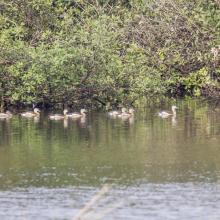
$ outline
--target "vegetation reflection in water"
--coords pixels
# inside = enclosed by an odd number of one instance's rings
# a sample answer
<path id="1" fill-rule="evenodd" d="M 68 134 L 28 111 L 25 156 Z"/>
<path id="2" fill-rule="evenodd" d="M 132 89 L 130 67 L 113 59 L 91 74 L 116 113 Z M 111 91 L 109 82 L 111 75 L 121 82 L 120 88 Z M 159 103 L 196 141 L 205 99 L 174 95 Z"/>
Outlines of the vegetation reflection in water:
<path id="1" fill-rule="evenodd" d="M 61 121 L 57 122 L 49 121 L 46 114 L 41 116 L 39 122 L 32 119 L 26 119 L 16 116 L 9 120 L 0 120 L 0 185 L 2 189 L 10 187 L 26 187 L 33 186 L 40 187 L 89 186 L 100 186 L 106 183 L 111 183 L 123 185 L 134 185 L 142 183 L 197 182 L 215 182 L 220 180 L 220 116 L 219 112 L 207 104 L 196 102 L 179 102 L 177 118 L 160 119 L 157 115 L 157 109 L 137 109 L 134 120 L 111 119 L 104 113 L 90 112 L 86 121 L 74 120 Z"/>

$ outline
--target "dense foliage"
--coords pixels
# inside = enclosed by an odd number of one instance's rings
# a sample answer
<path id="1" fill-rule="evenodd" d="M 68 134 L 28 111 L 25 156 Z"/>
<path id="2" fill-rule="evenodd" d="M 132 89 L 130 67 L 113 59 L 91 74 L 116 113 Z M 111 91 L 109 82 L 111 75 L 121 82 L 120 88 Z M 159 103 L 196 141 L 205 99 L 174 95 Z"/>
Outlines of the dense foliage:
<path id="1" fill-rule="evenodd" d="M 99 103 L 103 105 L 123 103 L 128 104 L 134 104 L 142 97 L 152 98 L 166 96 L 199 96 L 203 95 L 214 96 L 219 96 L 220 66 L 220 4 L 218 0 L 197 1 L 177 0 L 124 0 L 120 1 L 114 0 L 3 0 L 0 4 L 0 27 L 1 31 L 0 42 L 0 90 L 1 106 L 9 104 L 16 104 L 41 103 L 48 104 L 65 103 L 69 105 L 82 103 L 93 104 Z"/>

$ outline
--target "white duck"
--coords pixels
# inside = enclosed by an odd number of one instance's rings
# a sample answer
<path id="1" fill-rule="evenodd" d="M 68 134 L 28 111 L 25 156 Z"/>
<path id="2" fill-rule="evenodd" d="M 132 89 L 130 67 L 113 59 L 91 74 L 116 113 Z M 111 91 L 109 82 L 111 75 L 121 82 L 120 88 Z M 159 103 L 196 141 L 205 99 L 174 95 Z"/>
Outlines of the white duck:
<path id="1" fill-rule="evenodd" d="M 0 119 L 7 119 L 12 117 L 12 113 L 11 112 L 7 110 L 5 113 L 0 113 Z"/>
<path id="2" fill-rule="evenodd" d="M 178 107 L 174 105 L 170 108 L 172 109 L 172 113 L 170 112 L 162 111 L 158 113 L 158 117 L 159 116 L 163 118 L 166 118 L 172 115 L 175 116 L 176 116 L 176 109 L 178 109 Z"/>
<path id="3" fill-rule="evenodd" d="M 117 116 L 123 113 L 126 113 L 127 109 L 123 107 L 121 110 L 122 111 L 116 110 L 108 112 L 108 115 L 111 116 Z"/>
<path id="4" fill-rule="evenodd" d="M 86 115 L 87 110 L 86 109 L 82 109 L 81 108 L 80 113 L 76 112 L 67 114 L 66 116 L 70 118 L 76 119 L 79 118 L 85 117 Z"/>
<path id="5" fill-rule="evenodd" d="M 34 117 L 39 117 L 40 115 L 40 109 L 36 108 L 33 109 L 35 110 L 21 113 L 21 116 L 29 118 Z"/>
<path id="6" fill-rule="evenodd" d="M 66 109 L 63 110 L 63 114 L 64 115 L 60 114 L 49 115 L 49 119 L 52 120 L 61 120 L 67 118 L 67 116 L 68 110 Z"/>
<path id="7" fill-rule="evenodd" d="M 121 114 L 118 115 L 118 117 L 125 118 L 123 119 L 128 118 L 135 116 L 134 115 L 134 111 L 136 111 L 132 108 L 131 107 L 127 113 L 126 111 L 121 113 Z"/>

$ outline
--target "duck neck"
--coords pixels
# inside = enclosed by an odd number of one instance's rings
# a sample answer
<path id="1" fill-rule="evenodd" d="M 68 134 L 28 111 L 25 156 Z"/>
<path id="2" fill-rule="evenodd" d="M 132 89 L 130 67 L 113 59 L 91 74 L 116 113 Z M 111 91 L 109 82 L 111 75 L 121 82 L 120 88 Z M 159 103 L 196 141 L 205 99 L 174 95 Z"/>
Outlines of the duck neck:
<path id="1" fill-rule="evenodd" d="M 176 109 L 172 109 L 173 115 L 174 116 L 176 116 Z"/>
<path id="2" fill-rule="evenodd" d="M 40 113 L 39 112 L 37 109 L 33 109 L 35 110 L 33 111 L 35 115 L 39 116 Z"/>
<path id="3" fill-rule="evenodd" d="M 35 112 L 35 115 L 38 116 L 40 115 L 39 112 Z"/>
<path id="4" fill-rule="evenodd" d="M 87 115 L 83 112 L 81 113 L 82 117 L 85 117 Z"/>

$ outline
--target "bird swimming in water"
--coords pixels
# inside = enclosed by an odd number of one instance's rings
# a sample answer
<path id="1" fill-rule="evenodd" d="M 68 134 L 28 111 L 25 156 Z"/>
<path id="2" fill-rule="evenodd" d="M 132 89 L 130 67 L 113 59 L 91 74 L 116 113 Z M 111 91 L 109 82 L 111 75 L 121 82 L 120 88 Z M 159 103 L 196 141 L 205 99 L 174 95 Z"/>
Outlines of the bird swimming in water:
<path id="1" fill-rule="evenodd" d="M 7 119 L 12 117 L 12 113 L 11 112 L 7 110 L 5 113 L 0 113 L 0 119 Z"/>
<path id="2" fill-rule="evenodd" d="M 40 116 L 40 109 L 36 108 L 33 109 L 35 110 L 21 113 L 21 116 L 29 118 L 33 117 L 37 117 Z"/>
<path id="3" fill-rule="evenodd" d="M 81 109 L 80 112 L 76 112 L 67 114 L 67 117 L 75 119 L 85 117 L 86 115 L 87 110 L 85 109 Z"/>
<path id="4" fill-rule="evenodd" d="M 54 120 L 61 120 L 67 118 L 67 116 L 68 110 L 66 109 L 63 110 L 63 114 L 64 115 L 60 114 L 49 115 L 49 119 Z"/>
<path id="5" fill-rule="evenodd" d="M 131 107 L 127 113 L 126 111 L 121 113 L 121 114 L 118 115 L 118 117 L 122 118 L 126 119 L 124 118 L 129 118 L 134 116 L 134 111 L 136 111 L 132 108 Z"/>
<path id="6" fill-rule="evenodd" d="M 166 118 L 172 115 L 175 116 L 176 116 L 176 109 L 178 109 L 178 107 L 174 105 L 171 107 L 172 113 L 170 112 L 162 111 L 158 113 L 158 116 L 163 117 L 161 118 Z"/>
<path id="7" fill-rule="evenodd" d="M 110 116 L 113 116 L 114 117 L 119 115 L 123 113 L 126 113 L 127 109 L 123 107 L 121 110 L 122 111 L 116 110 L 108 112 L 109 117 Z"/>

